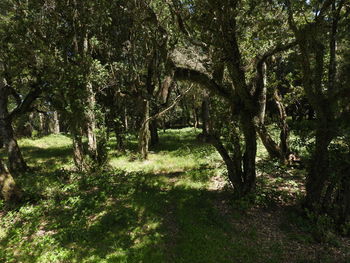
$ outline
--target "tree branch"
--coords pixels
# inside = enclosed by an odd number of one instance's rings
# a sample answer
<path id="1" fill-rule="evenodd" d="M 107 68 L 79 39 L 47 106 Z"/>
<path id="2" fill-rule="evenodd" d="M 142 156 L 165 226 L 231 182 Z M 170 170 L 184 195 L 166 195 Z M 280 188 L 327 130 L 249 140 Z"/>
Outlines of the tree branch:
<path id="1" fill-rule="evenodd" d="M 9 91 L 9 94 L 12 95 L 12 96 L 15 100 L 17 104 L 17 106 L 21 104 L 22 102 L 20 95 L 18 93 L 12 86 L 8 85 L 7 87 Z"/>
<path id="2" fill-rule="evenodd" d="M 31 90 L 26 96 L 22 102 L 10 113 L 9 112 L 8 118 L 12 119 L 13 118 L 16 116 L 24 113 L 30 111 L 32 103 L 39 97 L 42 92 L 42 89 L 40 85 L 38 84 L 34 84 L 36 85 L 33 85 Z"/>
<path id="3" fill-rule="evenodd" d="M 179 67 L 175 67 L 175 69 L 174 78 L 177 80 L 190 81 L 198 84 L 203 86 L 227 100 L 231 100 L 233 96 L 232 92 L 228 91 L 227 89 L 220 85 L 206 74 L 196 70 L 188 68 Z"/>
<path id="4" fill-rule="evenodd" d="M 183 93 L 179 95 L 176 97 L 171 105 L 162 111 L 152 116 L 145 120 L 143 125 L 148 122 L 150 121 L 158 118 L 165 114 L 165 113 L 174 107 L 175 107 L 178 102 L 193 88 L 193 84 L 191 84 L 189 88 Z"/>

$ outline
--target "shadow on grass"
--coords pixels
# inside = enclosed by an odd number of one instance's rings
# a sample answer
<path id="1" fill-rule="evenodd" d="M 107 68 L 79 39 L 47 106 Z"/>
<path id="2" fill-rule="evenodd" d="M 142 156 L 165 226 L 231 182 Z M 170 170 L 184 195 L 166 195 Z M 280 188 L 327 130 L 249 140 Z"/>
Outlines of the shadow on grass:
<path id="1" fill-rule="evenodd" d="M 189 149 L 194 150 L 197 148 L 203 147 L 204 144 L 196 140 L 196 135 L 201 131 L 199 130 L 195 131 L 190 128 L 184 129 L 171 129 L 164 132 L 159 130 L 159 143 L 155 146 L 150 147 L 150 150 L 155 153 L 164 152 L 169 153 L 173 153 L 177 156 L 182 154 L 181 150 L 186 151 Z M 136 135 L 129 135 L 125 141 L 125 148 L 130 151 L 134 153 L 138 152 L 138 143 Z M 114 136 L 110 136 L 109 145 L 112 149 L 116 149 L 116 141 Z"/>
<path id="2" fill-rule="evenodd" d="M 39 163 L 43 164 L 44 166 L 51 167 L 58 167 L 58 166 L 66 163 L 72 159 L 72 151 L 71 147 L 57 147 L 53 148 L 53 147 L 47 149 L 43 149 L 39 147 L 31 146 L 22 146 L 21 149 L 23 153 L 23 155 L 25 159 L 29 164 L 36 165 Z"/>
<path id="3" fill-rule="evenodd" d="M 122 172 L 105 172 L 97 175 L 83 175 L 71 174 L 67 185 L 62 184 L 58 191 L 35 206 L 29 205 L 20 209 L 17 222 L 6 230 L 6 235 L 1 237 L 0 246 L 7 249 L 0 253 L 0 259 L 27 262 L 63 262 L 234 262 L 264 262 L 264 250 L 260 247 L 247 245 L 245 239 L 250 237 L 237 230 L 222 217 L 214 205 L 215 200 L 229 198 L 225 192 L 217 192 L 182 184 L 178 175 L 164 176 L 136 173 L 126 175 Z"/>

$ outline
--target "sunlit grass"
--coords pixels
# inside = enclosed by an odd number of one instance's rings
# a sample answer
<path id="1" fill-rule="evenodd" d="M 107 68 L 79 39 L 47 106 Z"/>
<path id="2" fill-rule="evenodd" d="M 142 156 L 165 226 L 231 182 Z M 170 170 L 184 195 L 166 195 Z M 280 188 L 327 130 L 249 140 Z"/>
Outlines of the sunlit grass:
<path id="1" fill-rule="evenodd" d="M 154 173 L 158 174 L 165 173 L 171 173 L 184 172 L 188 170 L 198 169 L 208 167 L 216 166 L 221 159 L 219 155 L 212 146 L 196 142 L 194 138 L 195 134 L 194 130 L 190 128 L 178 130 L 168 130 L 164 133 L 160 131 L 160 145 L 154 149 L 151 149 L 147 160 L 141 160 L 135 152 L 111 158 L 110 163 L 114 168 L 121 169 L 130 172 L 142 171 L 148 173 Z"/>
<path id="2" fill-rule="evenodd" d="M 195 141 L 196 134 L 192 128 L 177 130 L 168 130 L 164 133 L 160 131 L 160 145 L 151 150 L 148 160 L 140 160 L 136 151 L 137 143 L 135 136 L 128 136 L 126 155 L 113 150 L 116 144 L 112 139 L 110 143 L 110 169 L 87 174 L 74 172 L 72 168 L 71 141 L 69 137 L 62 135 L 53 135 L 36 139 L 21 139 L 20 144 L 26 160 L 33 169 L 18 180 L 25 192 L 25 203 L 16 209 L 0 213 L 0 262 L 13 263 L 21 262 L 28 263 L 85 263 L 100 262 L 191 263 L 243 262 L 248 263 L 287 262 L 284 249 L 293 254 L 293 244 L 287 238 L 282 240 L 266 240 L 265 236 L 261 236 L 260 229 L 245 222 L 249 218 L 232 199 L 232 192 L 221 189 L 211 189 L 213 177 L 225 177 L 225 168 L 219 155 L 212 146 Z M 290 173 L 273 161 L 266 160 L 266 155 L 259 144 L 259 160 L 258 167 L 261 175 L 258 188 L 258 200 L 266 205 L 274 201 L 279 202 L 280 194 L 284 191 L 277 188 L 281 183 L 288 188 L 296 187 L 294 177 L 302 178 L 302 174 Z M 300 261 L 293 260 L 289 262 L 319 262 L 299 255 Z M 332 258 L 326 254 L 320 260 Z M 308 246 L 312 239 L 307 241 L 303 246 Z M 261 185 L 265 187 L 262 192 Z"/>
<path id="3" fill-rule="evenodd" d="M 47 136 L 33 139 L 27 138 L 20 139 L 18 143 L 22 150 L 25 159 L 28 164 L 33 167 L 44 166 L 46 170 L 54 170 L 62 168 L 69 168 L 73 166 L 72 151 L 71 147 L 72 143 L 71 138 L 65 135 L 61 134 L 54 134 Z"/>

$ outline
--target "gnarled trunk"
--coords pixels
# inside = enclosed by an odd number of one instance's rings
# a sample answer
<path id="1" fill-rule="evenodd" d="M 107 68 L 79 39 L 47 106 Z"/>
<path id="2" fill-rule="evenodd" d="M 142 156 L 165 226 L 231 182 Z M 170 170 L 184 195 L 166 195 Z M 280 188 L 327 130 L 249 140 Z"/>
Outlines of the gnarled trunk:
<path id="1" fill-rule="evenodd" d="M 228 173 L 228 177 L 235 190 L 235 194 L 240 198 L 248 195 L 255 190 L 256 176 L 255 162 L 257 147 L 255 126 L 251 114 L 247 112 L 243 112 L 240 117 L 240 127 L 243 133 L 245 145 L 243 150 L 240 143 L 240 138 L 238 128 L 233 128 L 230 135 L 229 142 L 232 153 L 229 153 L 228 148 L 224 146 L 219 138 L 211 135 L 208 136 L 208 140 L 213 144 L 223 159 L 226 165 Z"/>
<path id="2" fill-rule="evenodd" d="M 316 139 L 315 150 L 314 150 L 306 182 L 306 203 L 307 207 L 311 208 L 315 211 L 321 211 L 319 210 L 328 206 L 325 202 L 326 191 L 329 181 L 330 172 L 329 169 L 329 154 L 328 147 L 332 139 L 332 133 L 330 123 L 324 122 L 319 124 L 319 126 L 316 131 Z"/>
<path id="3" fill-rule="evenodd" d="M 277 90 L 275 91 L 273 99 L 274 99 L 276 106 L 278 110 L 278 122 L 280 130 L 280 144 L 277 144 L 269 133 L 265 125 L 265 117 L 267 97 L 267 89 L 266 85 L 267 81 L 267 69 L 266 62 L 260 62 L 257 66 L 257 82 L 256 84 L 259 91 L 258 98 L 258 110 L 259 108 L 258 117 L 259 122 L 256 124 L 256 129 L 261 140 L 270 157 L 278 159 L 283 163 L 287 163 L 288 152 L 289 150 L 287 141 L 288 137 L 288 127 L 286 121 L 286 113 L 280 97 Z"/>
<path id="4" fill-rule="evenodd" d="M 245 150 L 243 158 L 244 184 L 244 193 L 247 194 L 255 190 L 256 176 L 256 169 L 255 165 L 257 148 L 257 143 L 256 132 L 254 123 L 253 118 L 250 113 L 243 113 L 241 117 L 241 123 L 242 129 L 244 136 L 245 146 Z"/>
<path id="5" fill-rule="evenodd" d="M 285 107 L 282 101 L 282 99 L 278 91 L 279 90 L 275 90 L 274 96 L 274 100 L 279 113 L 278 123 L 280 130 L 280 142 L 279 146 L 281 151 L 284 156 L 284 158 L 287 158 L 290 151 L 288 140 L 289 136 L 289 127 L 287 123 L 287 115 Z"/>
<path id="6" fill-rule="evenodd" d="M 14 131 L 12 125 L 12 120 L 8 113 L 8 95 L 7 88 L 4 81 L 0 80 L 0 132 L 2 140 L 7 152 L 10 172 L 14 174 L 21 173 L 27 170 L 27 166 L 24 160 L 19 147 L 16 139 L 14 135 Z"/>
<path id="7" fill-rule="evenodd" d="M 82 140 L 82 136 L 78 134 L 73 134 L 72 143 L 73 141 L 72 147 L 73 145 L 73 157 L 75 165 L 79 171 L 82 171 L 86 170 L 85 156 L 83 144 Z"/>
<path id="8" fill-rule="evenodd" d="M 16 182 L 13 177 L 9 172 L 4 164 L 2 159 L 0 159 L 0 191 L 1 197 L 6 201 L 4 202 L 11 203 L 18 202 L 22 197 L 22 193 Z"/>
<path id="9" fill-rule="evenodd" d="M 261 125 L 257 127 L 257 131 L 262 142 L 269 155 L 271 158 L 275 158 L 280 160 L 285 163 L 286 157 L 281 150 L 281 149 L 277 143 L 272 138 L 267 130 L 266 126 L 262 124 L 263 125 Z"/>

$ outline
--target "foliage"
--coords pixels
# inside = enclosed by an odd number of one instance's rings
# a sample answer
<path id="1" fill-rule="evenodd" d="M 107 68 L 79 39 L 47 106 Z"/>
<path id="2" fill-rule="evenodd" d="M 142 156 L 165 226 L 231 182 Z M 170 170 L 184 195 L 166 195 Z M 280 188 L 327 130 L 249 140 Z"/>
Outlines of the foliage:
<path id="1" fill-rule="evenodd" d="M 41 165 L 41 168 L 31 171 L 20 181 L 26 193 L 26 202 L 15 210 L 2 211 L 0 227 L 0 259 L 5 262 L 138 262 L 222 262 L 233 261 L 256 262 L 280 262 L 284 257 L 279 241 L 267 241 L 262 237 L 259 229 L 254 229 L 250 224 L 237 226 L 249 213 L 248 207 L 244 210 L 237 210 L 237 203 L 232 201 L 230 192 L 209 190 L 211 178 L 219 176 L 223 170 L 217 164 L 216 154 L 210 146 L 196 143 L 192 129 L 168 130 L 161 137 L 162 144 L 156 151 L 159 159 L 151 159 L 142 164 L 135 160 L 123 163 L 121 170 L 113 168 L 89 174 L 77 173 L 68 169 L 69 151 L 70 142 L 68 137 L 58 135 L 35 139 L 22 139 L 21 144 L 27 159 Z M 169 166 L 175 156 L 183 161 Z M 285 248 L 290 247 L 288 240 L 283 240 Z M 314 241 L 300 241 L 306 246 Z M 203 160 L 199 167 L 194 160 Z M 275 172 L 263 169 L 270 174 Z M 227 203 L 228 207 L 222 206 Z"/>

